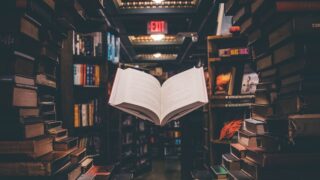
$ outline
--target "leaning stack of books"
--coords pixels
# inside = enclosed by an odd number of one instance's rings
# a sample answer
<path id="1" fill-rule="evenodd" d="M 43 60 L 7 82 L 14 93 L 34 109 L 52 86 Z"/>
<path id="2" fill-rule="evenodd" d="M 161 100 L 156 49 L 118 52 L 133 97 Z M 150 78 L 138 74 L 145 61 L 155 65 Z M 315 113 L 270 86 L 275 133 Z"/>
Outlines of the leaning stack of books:
<path id="1" fill-rule="evenodd" d="M 250 119 L 246 119 L 242 128 L 238 134 L 238 143 L 230 145 L 231 153 L 223 155 L 223 164 L 229 171 L 229 176 L 234 179 L 241 177 L 245 179 L 307 179 L 316 176 L 318 170 L 315 165 L 320 157 L 319 150 L 320 143 L 317 139 L 319 135 L 316 130 L 320 127 L 320 112 L 319 108 L 320 103 L 319 88 L 319 74 L 317 69 L 318 61 L 316 61 L 318 55 L 317 50 L 319 46 L 320 28 L 319 30 L 320 14 L 315 12 L 320 5 L 320 1 L 294 1 L 274 0 L 238 1 L 228 0 L 227 5 L 227 14 L 233 15 L 233 25 L 240 26 L 242 36 L 248 36 L 248 45 L 251 50 L 252 57 L 256 65 L 256 69 L 259 74 L 260 81 L 257 87 L 255 103 L 252 107 L 252 115 Z"/>
<path id="2" fill-rule="evenodd" d="M 54 18 L 55 4 L 55 0 L 36 1 L 32 0 L 7 1 L 2 7 L 6 10 L 1 10 L 0 22 L 5 25 L 1 28 L 0 37 L 0 56 L 3 60 L 0 66 L 0 112 L 3 123 L 0 128 L 0 173 L 1 179 L 10 179 L 14 176 L 23 177 L 27 176 L 34 177 L 58 177 L 57 179 L 77 178 L 81 173 L 81 163 L 78 163 L 85 157 L 86 149 L 78 149 L 78 139 L 74 138 L 68 137 L 68 131 L 62 128 L 62 121 L 57 121 L 56 110 L 56 101 L 55 97 L 56 91 L 55 73 L 63 36 L 58 28 L 50 28 L 55 26 L 57 22 Z"/>

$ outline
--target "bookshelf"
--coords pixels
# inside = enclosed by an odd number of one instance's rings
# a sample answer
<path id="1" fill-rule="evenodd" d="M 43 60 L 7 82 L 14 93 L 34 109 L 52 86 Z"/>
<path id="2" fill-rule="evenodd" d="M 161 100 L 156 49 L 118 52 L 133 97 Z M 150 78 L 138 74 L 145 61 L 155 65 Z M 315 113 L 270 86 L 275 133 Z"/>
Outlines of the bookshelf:
<path id="1" fill-rule="evenodd" d="M 89 154 L 94 156 L 94 163 L 100 165 L 115 163 L 118 157 L 112 155 L 114 151 L 113 143 L 117 143 L 113 139 L 114 132 L 112 128 L 112 119 L 108 117 L 117 117 L 115 116 L 108 116 L 108 112 L 110 108 L 107 103 L 109 96 L 112 71 L 113 64 L 108 59 L 109 53 L 116 51 L 106 50 L 111 46 L 115 46 L 115 41 L 110 42 L 107 37 L 107 33 L 111 31 L 104 12 L 104 6 L 103 1 L 98 0 L 88 1 L 84 0 L 66 1 L 62 0 L 58 1 L 57 16 L 59 23 L 69 29 L 62 53 L 63 63 L 60 65 L 61 69 L 60 73 L 61 79 L 61 99 L 63 120 L 66 128 L 68 128 L 71 134 L 79 138 L 82 144 L 87 147 Z M 116 122 L 113 126 L 117 126 Z"/>
<path id="2" fill-rule="evenodd" d="M 60 66 L 65 69 L 61 73 L 63 79 L 67 81 L 64 85 L 64 90 L 69 92 L 62 93 L 63 95 L 64 105 L 66 109 L 71 107 L 68 113 L 67 123 L 67 127 L 73 135 L 79 137 L 81 141 L 85 142 L 90 150 L 89 152 L 93 155 L 97 155 L 95 163 L 107 164 L 107 159 L 106 157 L 108 153 L 106 142 L 107 135 L 106 128 L 107 130 L 106 114 L 104 109 L 107 109 L 107 105 L 105 101 L 107 94 L 107 78 L 106 80 L 108 63 L 105 57 L 104 47 L 108 47 L 102 32 L 82 32 L 69 31 L 68 38 L 65 43 L 66 47 L 64 48 L 66 51 L 64 55 L 65 61 L 70 61 Z M 81 50 L 79 47 L 85 48 Z M 73 51 L 73 55 L 69 53 Z"/>
<path id="3" fill-rule="evenodd" d="M 313 93 L 317 87 L 301 88 L 304 81 L 316 81 L 313 77 L 317 76 L 318 70 L 311 68 L 317 55 L 316 48 L 320 43 L 313 40 L 319 37 L 314 28 L 310 28 L 313 21 L 318 21 L 319 17 L 312 7 L 312 2 L 300 2 L 296 4 L 290 2 L 290 6 L 282 1 L 241 1 L 227 0 L 226 5 L 226 14 L 232 15 L 232 24 L 241 27 L 241 37 L 248 37 L 248 42 L 244 44 L 250 49 L 251 58 L 254 66 L 259 75 L 259 82 L 254 93 L 254 102 L 243 102 L 240 106 L 232 102 L 237 101 L 231 94 L 223 97 L 219 96 L 210 98 L 218 104 L 222 98 L 229 100 L 226 107 L 216 105 L 210 109 L 215 111 L 212 118 L 217 119 L 222 116 L 219 112 L 225 109 L 230 113 L 242 115 L 241 109 L 250 115 L 244 120 L 243 125 L 238 132 L 238 137 L 231 141 L 230 148 L 226 148 L 230 141 L 211 139 L 212 144 L 216 144 L 215 147 L 226 145 L 222 159 L 222 166 L 227 169 L 225 174 L 233 179 L 241 177 L 245 179 L 286 179 L 313 178 L 318 176 L 305 166 L 315 160 L 306 160 L 310 151 L 306 150 L 311 145 L 311 151 L 318 151 L 318 143 L 312 140 L 312 135 L 304 139 L 302 145 L 299 137 L 293 146 L 286 138 L 291 134 L 287 131 L 290 121 L 301 120 L 305 118 L 305 124 L 319 111 L 312 108 L 318 105 L 311 103 L 305 109 L 289 108 L 300 104 L 294 100 L 289 103 L 289 99 L 299 94 L 305 98 L 309 97 L 316 98 Z M 292 172 L 281 175 L 274 160 L 267 165 L 263 163 L 275 154 L 282 154 L 274 158 L 284 163 L 280 166 L 293 166 L 281 171 Z M 216 151 L 212 157 L 213 163 L 220 163 L 221 156 Z M 305 159 L 304 163 L 294 160 L 297 155 L 291 152 L 299 152 L 300 158 Z M 293 82 L 288 80 L 301 75 L 302 79 Z M 256 143 L 245 143 L 244 138 Z M 257 159 L 264 156 L 264 162 Z M 213 127 L 218 127 L 215 119 Z M 267 128 L 261 131 L 258 127 Z M 299 114 L 297 117 L 291 114 Z M 244 99 L 249 98 L 241 95 Z M 213 138 L 216 131 L 213 131 Z"/>
<path id="4" fill-rule="evenodd" d="M 179 159 L 181 155 L 181 140 L 182 134 L 181 130 L 180 123 L 179 121 L 173 121 L 169 123 L 162 129 L 163 133 L 162 136 L 163 148 L 163 152 L 164 158 L 168 158 L 168 159 L 172 158 L 176 158 Z"/>
<path id="5" fill-rule="evenodd" d="M 149 137 L 150 131 L 150 123 L 146 121 L 139 120 L 139 119 L 131 115 L 124 113 L 120 113 L 120 126 L 121 126 L 119 134 L 121 135 L 120 140 L 121 138 L 120 149 L 120 153 L 121 171 L 126 173 L 130 172 L 136 177 L 152 169 L 151 150 Z"/>
<path id="6" fill-rule="evenodd" d="M 12 150 L 5 150 L 1 152 L 10 157 L 7 162 L 1 162 L 1 170 L 0 177 L 9 176 L 27 176 L 32 179 L 41 176 L 54 179 L 58 177 L 63 178 L 67 177 L 70 173 L 74 173 L 76 177 L 80 176 L 81 160 L 93 161 L 86 156 L 87 149 L 82 148 L 82 141 L 77 137 L 72 136 L 72 131 L 66 128 L 67 123 L 64 120 L 64 105 L 60 95 L 63 93 L 64 87 L 63 69 L 61 65 L 67 63 L 63 57 L 65 50 L 63 45 L 68 35 L 66 27 L 61 24 L 58 18 L 56 18 L 59 1 L 37 1 L 27 0 L 25 1 L 7 1 L 1 8 L 1 23 L 6 24 L 1 30 L 1 55 L 12 62 L 1 64 L 0 73 L 1 78 L 0 87 L 6 89 L 11 97 L 5 98 L 1 97 L 1 112 L 9 120 L 16 123 L 9 123 L 9 129 L 17 135 L 11 137 L 3 134 L 4 140 L 8 138 L 16 140 L 6 146 Z M 22 147 L 29 143 L 35 149 L 32 153 L 24 151 Z M 34 169 L 34 167 L 40 164 L 45 168 Z M 22 161 L 26 166 L 20 167 Z M 19 96 L 20 101 L 14 99 Z M 16 173 L 18 168 L 21 173 Z M 12 159 L 11 153 L 15 154 Z M 6 143 L 1 140 L 0 143 Z M 9 162 L 13 159 L 16 161 Z M 9 103 L 5 102 L 9 99 Z M 5 165 L 9 163 L 12 165 Z"/>
<path id="7" fill-rule="evenodd" d="M 251 59 L 249 54 L 249 50 L 246 45 L 247 40 L 242 36 L 229 34 L 231 35 L 207 36 L 208 58 L 208 73 L 207 82 L 210 104 L 206 107 L 208 122 L 205 122 L 204 132 L 204 147 L 205 157 L 209 156 L 211 161 L 203 164 L 206 168 L 221 164 L 223 154 L 229 151 L 230 143 L 235 142 L 235 136 L 227 138 L 221 139 L 221 132 L 226 124 L 238 120 L 242 121 L 251 114 L 249 110 L 254 101 L 254 95 L 250 95 L 242 94 L 241 90 L 243 85 L 242 83 L 246 65 L 251 65 Z"/>

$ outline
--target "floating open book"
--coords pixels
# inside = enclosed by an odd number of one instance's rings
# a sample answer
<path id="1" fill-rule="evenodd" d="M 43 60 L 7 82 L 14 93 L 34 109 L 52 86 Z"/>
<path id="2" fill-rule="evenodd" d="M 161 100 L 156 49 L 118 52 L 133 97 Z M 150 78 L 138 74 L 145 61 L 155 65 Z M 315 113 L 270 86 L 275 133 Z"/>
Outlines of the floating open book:
<path id="1" fill-rule="evenodd" d="M 206 86 L 204 76 L 203 68 L 193 68 L 178 74 L 168 79 L 161 85 L 159 81 L 151 75 L 140 71 L 128 68 L 130 69 L 118 69 L 116 75 L 109 103 L 111 105 L 130 114 L 134 115 L 142 119 L 151 121 L 158 125 L 163 125 L 172 120 L 176 120 L 186 114 L 202 106 L 208 102 Z"/>

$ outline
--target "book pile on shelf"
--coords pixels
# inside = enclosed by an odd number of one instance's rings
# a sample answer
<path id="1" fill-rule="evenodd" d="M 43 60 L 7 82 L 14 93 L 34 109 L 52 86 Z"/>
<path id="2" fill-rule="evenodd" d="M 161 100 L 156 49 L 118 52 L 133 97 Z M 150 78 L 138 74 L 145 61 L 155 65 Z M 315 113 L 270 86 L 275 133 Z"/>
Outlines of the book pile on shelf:
<path id="1" fill-rule="evenodd" d="M 3 116 L 5 121 L 0 130 L 1 137 L 0 144 L 0 176 L 5 179 L 9 179 L 13 176 L 52 177 L 60 179 L 65 179 L 69 177 L 75 179 L 82 173 L 81 168 L 81 162 L 85 157 L 85 149 L 78 148 L 78 138 L 68 137 L 68 130 L 62 127 L 62 122 L 58 120 L 56 102 L 56 69 L 59 62 L 59 55 L 62 44 L 62 39 L 66 36 L 58 28 L 54 29 L 49 28 L 57 25 L 56 20 L 44 18 L 49 16 L 53 17 L 55 9 L 55 1 L 25 1 L 25 3 L 16 3 L 16 1 L 5 3 L 4 7 L 9 9 L 1 12 L 1 23 L 7 24 L 1 28 L 1 57 L 8 61 L 3 63 L 0 67 L 0 88 L 2 92 L 0 96 L 0 112 Z"/>
<path id="2" fill-rule="evenodd" d="M 100 86 L 100 67 L 99 65 L 81 64 L 74 64 L 74 85 L 81 86 L 93 86 L 97 87 Z"/>
<path id="3" fill-rule="evenodd" d="M 320 33 L 319 28 L 315 25 L 320 23 L 320 15 L 313 10 L 319 10 L 320 1 L 272 1 L 260 0 L 244 3 L 228 0 L 228 14 L 233 15 L 234 25 L 241 26 L 241 34 L 248 35 L 249 39 L 248 45 L 252 52 L 253 59 L 256 65 L 260 80 L 256 92 L 255 103 L 252 107 L 252 117 L 245 120 L 244 125 L 238 133 L 238 143 L 230 144 L 230 153 L 223 155 L 222 166 L 227 170 L 229 179 L 260 179 L 264 180 L 275 179 L 313 179 L 319 176 L 319 167 L 316 165 L 320 158 L 319 149 L 320 145 L 319 140 L 320 114 L 319 105 L 319 72 L 317 59 Z"/>
<path id="4" fill-rule="evenodd" d="M 91 102 L 83 104 L 74 104 L 74 126 L 75 128 L 82 127 L 93 126 L 101 124 L 101 116 L 100 118 L 99 113 L 98 109 L 99 109 L 98 99 L 95 99 L 91 101 Z"/>
<path id="5" fill-rule="evenodd" d="M 81 56 L 96 57 L 100 57 L 103 55 L 103 51 L 103 49 L 104 51 L 102 39 L 103 40 L 101 32 L 95 32 L 84 34 L 78 33 L 74 31 L 72 32 L 73 40 L 73 54 L 76 55 Z"/>
<path id="6" fill-rule="evenodd" d="M 116 37 L 115 33 L 107 32 L 107 60 L 110 61 L 114 63 L 119 63 L 120 57 L 120 37 Z"/>

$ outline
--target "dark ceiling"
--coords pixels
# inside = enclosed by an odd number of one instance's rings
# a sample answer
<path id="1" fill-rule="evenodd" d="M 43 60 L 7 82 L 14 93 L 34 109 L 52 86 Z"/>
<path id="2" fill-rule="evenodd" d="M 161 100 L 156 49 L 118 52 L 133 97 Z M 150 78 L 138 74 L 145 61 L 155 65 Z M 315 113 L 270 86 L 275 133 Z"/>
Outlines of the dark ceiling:
<path id="1" fill-rule="evenodd" d="M 112 25 L 116 27 L 121 38 L 122 48 L 122 54 L 121 61 L 129 63 L 156 62 L 159 63 L 192 63 L 196 62 L 200 59 L 206 59 L 206 35 L 213 34 L 216 26 L 217 4 L 215 0 L 165 0 L 160 3 L 153 2 L 156 0 L 105 0 L 106 14 Z M 168 24 L 168 32 L 166 38 L 161 41 L 153 41 L 147 33 L 147 23 L 151 20 L 165 20 Z M 156 59 L 153 55 L 160 52 L 164 56 Z"/>

